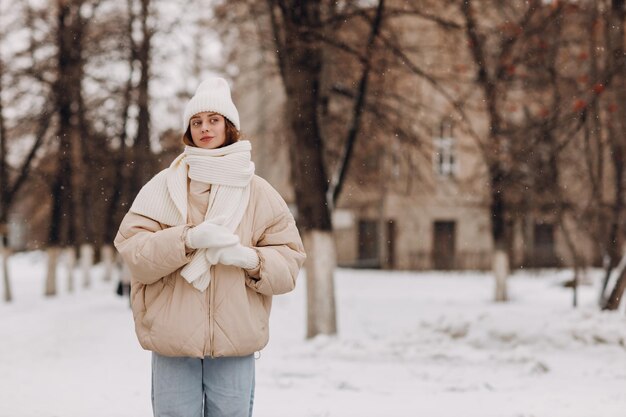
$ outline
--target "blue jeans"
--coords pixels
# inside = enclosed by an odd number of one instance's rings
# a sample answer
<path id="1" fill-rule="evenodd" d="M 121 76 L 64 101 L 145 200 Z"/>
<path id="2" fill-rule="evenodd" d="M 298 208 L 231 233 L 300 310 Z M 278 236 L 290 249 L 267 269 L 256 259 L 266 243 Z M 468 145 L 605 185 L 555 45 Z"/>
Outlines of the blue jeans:
<path id="1" fill-rule="evenodd" d="M 255 375 L 255 361 L 254 356 L 209 358 L 168 357 L 152 352 L 152 399 L 153 413 L 155 417 L 251 417 L 254 397 Z"/>

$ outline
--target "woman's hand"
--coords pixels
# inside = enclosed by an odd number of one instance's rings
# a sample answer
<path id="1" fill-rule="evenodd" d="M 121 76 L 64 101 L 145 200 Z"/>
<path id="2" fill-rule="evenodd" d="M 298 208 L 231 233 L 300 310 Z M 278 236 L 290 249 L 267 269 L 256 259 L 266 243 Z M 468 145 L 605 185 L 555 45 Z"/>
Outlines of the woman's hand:
<path id="1" fill-rule="evenodd" d="M 219 258 L 218 262 L 222 264 L 236 266 L 245 269 L 251 270 L 257 267 L 259 263 L 259 257 L 256 251 L 249 247 L 244 246 L 239 243 L 235 245 L 224 248 L 219 251 Z"/>
<path id="2" fill-rule="evenodd" d="M 224 248 L 239 244 L 239 239 L 237 235 L 233 234 L 230 230 L 223 226 L 205 221 L 197 226 L 189 229 L 186 236 L 185 241 L 186 246 L 193 249 L 210 248 Z"/>

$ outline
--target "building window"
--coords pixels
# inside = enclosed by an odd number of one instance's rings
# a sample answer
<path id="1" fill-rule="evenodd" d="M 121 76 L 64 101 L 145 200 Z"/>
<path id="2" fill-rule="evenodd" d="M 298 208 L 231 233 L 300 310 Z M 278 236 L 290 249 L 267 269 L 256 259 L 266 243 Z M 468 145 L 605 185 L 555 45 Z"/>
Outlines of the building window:
<path id="1" fill-rule="evenodd" d="M 433 140 L 434 150 L 434 167 L 437 174 L 446 177 L 451 177 L 457 175 L 457 162 L 455 140 L 453 133 L 453 124 L 451 120 L 446 119 L 441 122 L 438 133 Z"/>

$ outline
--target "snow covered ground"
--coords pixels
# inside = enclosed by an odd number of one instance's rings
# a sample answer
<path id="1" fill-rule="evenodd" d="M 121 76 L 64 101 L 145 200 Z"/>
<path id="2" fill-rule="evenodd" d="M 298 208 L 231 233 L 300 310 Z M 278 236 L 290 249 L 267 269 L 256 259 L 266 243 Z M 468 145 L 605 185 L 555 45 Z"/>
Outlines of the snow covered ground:
<path id="1" fill-rule="evenodd" d="M 492 303 L 492 278 L 483 273 L 417 273 L 350 270 L 338 270 L 336 276 L 340 336 L 305 340 L 304 277 L 295 292 L 275 298 L 271 328 L 271 341 L 257 362 L 255 417 L 388 417 L 412 416 L 507 417 L 623 417 L 626 413 L 626 316 L 622 313 L 598 312 L 594 305 L 597 283 L 581 288 L 580 309 L 571 308 L 571 290 L 558 286 L 569 272 L 546 272 L 539 276 L 519 272 L 510 281 L 511 303 L 499 304 Z M 68 294 L 63 279 L 59 284 L 61 295 L 50 300 L 42 297 L 45 259 L 42 253 L 20 254 L 10 260 L 15 300 L 11 305 L 0 305 L 0 417 L 131 417 L 150 416 L 150 353 L 142 351 L 135 340 L 131 314 L 126 302 L 113 294 L 115 283 L 103 283 L 100 268 L 94 268 L 94 286 Z"/>

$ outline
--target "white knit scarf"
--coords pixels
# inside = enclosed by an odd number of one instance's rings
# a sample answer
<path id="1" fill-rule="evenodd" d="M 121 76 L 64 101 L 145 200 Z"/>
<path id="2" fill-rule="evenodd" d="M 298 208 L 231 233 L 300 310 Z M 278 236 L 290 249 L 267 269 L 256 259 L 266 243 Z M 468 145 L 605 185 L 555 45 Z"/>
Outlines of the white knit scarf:
<path id="1" fill-rule="evenodd" d="M 214 222 L 222 225 L 234 232 L 241 220 L 249 201 L 250 191 L 250 182 L 254 174 L 255 168 L 254 164 L 250 159 L 251 146 L 249 141 L 240 141 L 231 145 L 216 149 L 205 149 L 187 146 L 184 152 L 175 159 L 169 167 L 155 176 L 141 189 L 131 207 L 131 211 L 171 226 L 187 224 L 187 177 L 211 185 L 209 201 L 205 221 Z M 203 292 L 208 287 L 211 277 L 211 266 L 217 263 L 219 249 L 201 249 L 196 251 L 190 262 L 182 268 L 181 275 L 197 289 Z"/>

